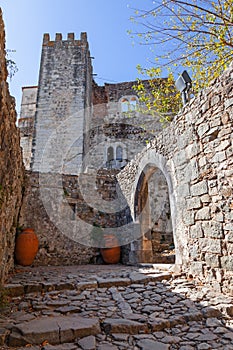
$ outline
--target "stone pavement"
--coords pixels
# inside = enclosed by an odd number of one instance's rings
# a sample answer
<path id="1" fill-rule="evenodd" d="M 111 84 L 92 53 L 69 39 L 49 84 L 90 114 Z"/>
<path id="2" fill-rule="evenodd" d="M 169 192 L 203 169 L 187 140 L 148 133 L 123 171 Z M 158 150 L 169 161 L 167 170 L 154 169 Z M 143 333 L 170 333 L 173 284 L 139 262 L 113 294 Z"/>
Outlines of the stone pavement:
<path id="1" fill-rule="evenodd" d="M 194 281 L 186 279 L 182 276 L 173 276 L 169 265 L 142 265 L 138 267 L 115 265 L 87 265 L 83 266 L 22 268 L 15 274 L 10 277 L 6 289 L 11 297 L 9 305 L 1 311 L 0 324 L 0 349 L 63 350 L 74 350 L 78 349 L 89 350 L 115 350 L 119 349 L 152 350 L 193 350 L 216 349 L 233 350 L 233 297 L 209 290 L 206 286 L 194 285 Z"/>

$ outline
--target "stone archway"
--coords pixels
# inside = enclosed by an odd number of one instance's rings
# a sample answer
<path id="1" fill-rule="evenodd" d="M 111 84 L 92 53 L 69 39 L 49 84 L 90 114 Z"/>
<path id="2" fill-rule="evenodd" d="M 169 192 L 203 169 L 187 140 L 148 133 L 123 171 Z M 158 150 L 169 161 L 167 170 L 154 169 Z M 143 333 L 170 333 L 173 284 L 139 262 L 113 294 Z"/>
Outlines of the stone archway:
<path id="1" fill-rule="evenodd" d="M 180 239 L 177 235 L 177 225 L 179 225 L 179 232 L 184 228 L 179 217 L 181 215 L 177 211 L 177 204 L 176 183 L 173 160 L 167 160 L 164 156 L 152 149 L 147 149 L 147 151 L 138 159 L 133 183 L 129 200 L 131 210 L 131 214 L 134 219 L 135 224 L 140 226 L 144 231 L 140 240 L 134 241 L 131 245 L 130 259 L 133 263 L 144 262 L 153 262 L 153 249 L 151 237 L 151 226 L 148 231 L 145 228 L 147 224 L 151 225 L 149 212 L 150 214 L 149 202 L 146 195 L 147 189 L 146 189 L 148 181 L 156 171 L 162 173 L 167 189 L 169 201 L 172 231 L 173 235 L 173 242 L 175 249 L 175 263 L 178 270 L 184 262 L 184 250 L 187 244 L 184 238 Z M 138 186 L 141 186 L 141 190 L 145 194 L 140 198 L 141 204 L 138 203 L 138 194 L 139 196 Z M 144 207 L 139 216 L 137 215 L 141 208 L 136 208 L 138 204 Z M 141 217 L 141 223 L 140 220 L 140 215 Z"/>
<path id="2" fill-rule="evenodd" d="M 135 221 L 139 223 L 142 239 L 140 243 L 141 247 L 140 248 L 141 252 L 138 257 L 141 262 L 162 263 L 175 263 L 175 257 L 173 233 L 170 204 L 169 195 L 169 191 L 166 179 L 162 171 L 154 165 L 148 164 L 143 170 L 139 178 L 135 195 L 134 210 Z"/>

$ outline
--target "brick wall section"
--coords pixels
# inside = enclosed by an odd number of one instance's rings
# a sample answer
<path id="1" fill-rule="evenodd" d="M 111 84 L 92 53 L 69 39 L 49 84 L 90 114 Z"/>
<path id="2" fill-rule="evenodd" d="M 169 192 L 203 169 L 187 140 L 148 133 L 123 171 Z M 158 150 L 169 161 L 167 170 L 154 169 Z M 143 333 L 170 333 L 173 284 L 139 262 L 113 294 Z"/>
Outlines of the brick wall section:
<path id="1" fill-rule="evenodd" d="M 0 266 L 0 283 L 2 283 L 8 272 L 13 268 L 14 260 L 14 249 L 15 237 L 18 215 L 21 202 L 24 172 L 19 137 L 19 132 L 15 125 L 16 119 L 15 104 L 14 100 L 9 94 L 8 85 L 6 81 L 7 77 L 7 73 L 5 57 L 5 39 L 4 26 L 1 9 L 0 10 Z"/>
<path id="2" fill-rule="evenodd" d="M 176 251 L 176 261 L 182 270 L 202 281 L 211 284 L 214 288 L 232 292 L 233 278 L 233 178 L 233 79 L 233 65 L 231 65 L 220 78 L 216 80 L 206 89 L 190 102 L 168 127 L 155 138 L 118 176 L 122 191 L 126 197 L 133 216 L 135 191 L 140 174 L 148 163 L 161 169 L 167 179 L 169 191 Z"/>

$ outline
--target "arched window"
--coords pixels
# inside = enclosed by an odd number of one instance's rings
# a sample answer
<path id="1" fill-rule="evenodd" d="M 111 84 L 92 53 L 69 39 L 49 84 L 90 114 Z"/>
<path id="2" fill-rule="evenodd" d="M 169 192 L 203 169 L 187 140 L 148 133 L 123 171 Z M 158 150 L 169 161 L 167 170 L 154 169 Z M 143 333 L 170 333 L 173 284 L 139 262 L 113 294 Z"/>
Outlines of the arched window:
<path id="1" fill-rule="evenodd" d="M 128 99 L 124 98 L 123 100 L 122 98 L 121 104 L 121 108 L 122 112 L 128 112 L 129 108 L 129 103 Z"/>
<path id="2" fill-rule="evenodd" d="M 117 146 L 116 151 L 116 160 L 121 161 L 123 160 L 123 150 L 121 146 Z"/>
<path id="3" fill-rule="evenodd" d="M 114 160 L 114 150 L 112 146 L 110 146 L 109 148 L 108 146 L 107 153 L 107 161 L 110 162 L 113 160 Z"/>
<path id="4" fill-rule="evenodd" d="M 136 97 L 131 97 L 130 100 L 130 110 L 136 110 L 137 102 L 137 101 Z"/>

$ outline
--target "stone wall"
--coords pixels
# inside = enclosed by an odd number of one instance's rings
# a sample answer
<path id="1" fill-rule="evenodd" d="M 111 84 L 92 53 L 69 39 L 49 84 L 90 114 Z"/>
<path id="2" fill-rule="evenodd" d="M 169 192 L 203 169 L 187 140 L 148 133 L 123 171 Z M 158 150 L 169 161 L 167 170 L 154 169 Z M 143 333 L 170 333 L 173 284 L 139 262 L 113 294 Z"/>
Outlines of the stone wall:
<path id="1" fill-rule="evenodd" d="M 81 171 L 83 155 L 86 142 L 85 138 L 86 130 L 88 126 L 90 117 L 90 110 L 92 91 L 92 67 L 88 43 L 86 33 L 81 33 L 81 40 L 76 40 L 73 33 L 69 33 L 66 40 L 62 40 L 62 35 L 57 33 L 54 41 L 51 41 L 48 33 L 44 35 L 38 87 L 37 108 L 35 118 L 35 126 L 32 153 L 32 167 L 33 171 L 49 172 L 51 171 L 76 175 Z M 50 149 L 47 153 L 45 149 L 49 142 Z M 63 153 L 61 158 L 60 152 L 61 148 Z M 46 156 L 44 163 L 41 159 Z M 65 153 L 65 159 L 63 159 Z"/>
<path id="2" fill-rule="evenodd" d="M 20 144 L 19 133 L 16 126 L 15 100 L 9 95 L 8 85 L 6 81 L 7 77 L 7 73 L 5 55 L 5 39 L 4 26 L 1 9 L 0 10 L 0 263 L 1 267 L 0 272 L 0 283 L 2 283 L 8 272 L 13 268 L 14 260 L 14 247 L 19 208 L 21 203 L 24 174 Z"/>
<path id="3" fill-rule="evenodd" d="M 99 210 L 103 201 L 107 204 L 109 209 L 113 200 L 116 199 L 116 172 L 104 170 L 98 172 L 93 188 L 93 179 L 91 174 L 83 174 L 79 176 L 71 175 L 62 175 L 60 179 L 56 182 L 56 176 L 46 178 L 46 188 L 43 188 L 43 174 L 32 172 L 27 172 L 27 184 L 22 207 L 20 214 L 20 225 L 23 227 L 32 227 L 38 236 L 39 240 L 39 251 L 33 265 L 69 265 L 95 263 L 99 255 L 97 247 L 91 240 L 96 238 L 91 236 L 90 232 L 86 232 L 85 229 L 89 224 L 92 230 L 92 224 L 111 229 L 123 225 L 132 220 L 129 209 L 127 208 L 120 212 L 107 212 Z M 55 201 L 51 194 L 55 185 L 56 189 Z M 57 216 L 50 210 L 53 205 L 58 205 L 55 209 Z M 59 184 L 60 182 L 60 189 L 62 197 L 59 202 Z"/>
<path id="4" fill-rule="evenodd" d="M 131 214 L 136 221 L 134 203 L 137 184 L 143 170 L 147 172 L 147 168 L 156 167 L 163 172 L 168 184 L 174 239 L 176 251 L 176 264 L 182 270 L 203 282 L 209 283 L 213 288 L 232 292 L 233 278 L 233 189 L 233 79 L 233 65 L 231 65 L 220 78 L 216 79 L 212 84 L 188 104 L 167 128 L 163 131 L 152 141 L 147 146 L 118 176 L 119 183 L 131 209 Z"/>
<path id="5" fill-rule="evenodd" d="M 29 87 L 22 87 L 22 97 L 20 114 L 20 118 L 18 121 L 18 126 L 20 130 L 20 144 L 22 148 L 23 154 L 23 160 L 26 170 L 30 170 L 30 166 L 32 155 L 32 142 L 34 130 L 34 123 L 36 110 L 36 106 L 38 87 L 36 86 Z"/>
<path id="6" fill-rule="evenodd" d="M 34 265 L 72 265 L 93 262 L 96 255 L 96 250 L 82 245 L 65 235 L 50 218 L 45 205 L 41 198 L 39 174 L 34 172 L 27 172 L 27 183 L 26 190 L 20 214 L 20 225 L 23 227 L 32 227 L 38 236 L 39 242 L 39 251 L 34 262 Z M 71 210 L 67 210 L 67 215 L 71 216 L 73 208 L 78 202 L 75 177 L 69 176 L 63 178 L 63 184 L 62 189 L 64 197 L 64 205 L 68 208 L 71 204 Z M 83 215 L 85 220 L 85 215 L 89 216 L 90 214 L 86 208 L 83 208 Z"/>

